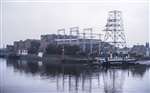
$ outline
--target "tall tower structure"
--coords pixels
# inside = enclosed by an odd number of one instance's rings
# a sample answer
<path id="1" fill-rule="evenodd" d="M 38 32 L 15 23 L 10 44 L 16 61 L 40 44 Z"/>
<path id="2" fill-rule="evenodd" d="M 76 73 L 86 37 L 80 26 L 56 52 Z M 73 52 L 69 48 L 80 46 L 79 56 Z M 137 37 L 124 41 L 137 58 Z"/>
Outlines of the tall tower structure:
<path id="1" fill-rule="evenodd" d="M 108 15 L 107 24 L 105 26 L 104 32 L 105 31 L 104 41 L 109 43 L 115 47 L 117 47 L 121 48 L 126 47 L 126 40 L 124 32 L 123 23 L 122 16 L 122 12 L 117 10 L 113 10 L 115 11 L 109 11 Z"/>

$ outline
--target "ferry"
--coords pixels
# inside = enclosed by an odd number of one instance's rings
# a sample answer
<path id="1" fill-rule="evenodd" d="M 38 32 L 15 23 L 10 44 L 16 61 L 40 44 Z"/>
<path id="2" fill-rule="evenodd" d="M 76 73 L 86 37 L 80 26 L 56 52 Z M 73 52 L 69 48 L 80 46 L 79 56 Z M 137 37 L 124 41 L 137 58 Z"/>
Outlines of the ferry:
<path id="1" fill-rule="evenodd" d="M 109 58 L 99 57 L 97 57 L 95 58 L 96 62 L 94 63 L 105 64 L 117 64 L 130 63 L 134 63 L 138 60 L 137 59 L 133 58 L 125 58 L 117 57 L 111 58 L 107 57 Z"/>

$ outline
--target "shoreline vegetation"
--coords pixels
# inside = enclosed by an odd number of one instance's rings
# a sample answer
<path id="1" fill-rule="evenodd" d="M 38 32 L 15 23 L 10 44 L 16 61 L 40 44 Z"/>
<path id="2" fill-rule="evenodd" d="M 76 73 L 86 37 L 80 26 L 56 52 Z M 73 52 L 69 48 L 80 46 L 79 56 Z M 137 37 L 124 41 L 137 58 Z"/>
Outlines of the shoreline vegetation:
<path id="1" fill-rule="evenodd" d="M 115 62 L 115 63 L 113 62 L 109 62 L 111 63 L 104 64 L 100 62 L 97 63 L 97 60 L 91 57 L 86 56 L 72 55 L 58 55 L 54 54 L 56 55 L 47 55 L 43 57 L 40 57 L 36 55 L 21 55 L 17 57 L 16 56 L 8 57 L 1 56 L 0 58 L 4 58 L 10 60 L 8 59 L 13 60 L 23 60 L 31 62 L 43 62 L 47 64 L 53 64 L 60 65 L 64 64 L 77 65 L 88 65 L 95 66 L 93 65 L 101 66 L 99 65 L 104 66 L 126 66 L 141 65 L 146 65 L 150 66 L 150 57 L 144 57 L 138 60 L 131 62 L 117 62 L 119 63 Z M 143 62 L 144 61 L 146 62 Z"/>

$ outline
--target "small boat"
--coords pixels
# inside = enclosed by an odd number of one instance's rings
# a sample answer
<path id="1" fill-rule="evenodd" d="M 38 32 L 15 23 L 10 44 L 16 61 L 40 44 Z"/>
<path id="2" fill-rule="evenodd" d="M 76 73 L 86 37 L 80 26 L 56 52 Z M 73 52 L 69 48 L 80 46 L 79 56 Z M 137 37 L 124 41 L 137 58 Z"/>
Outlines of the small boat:
<path id="1" fill-rule="evenodd" d="M 118 58 L 110 58 L 106 61 L 109 62 L 133 62 L 138 61 L 136 59 L 132 58 L 120 58 L 116 57 Z"/>
<path id="2" fill-rule="evenodd" d="M 106 58 L 96 57 L 95 59 L 97 63 L 102 64 L 117 64 L 130 63 L 134 63 L 138 60 L 137 59 L 133 58 L 123 58 L 119 57 L 113 58 Z"/>

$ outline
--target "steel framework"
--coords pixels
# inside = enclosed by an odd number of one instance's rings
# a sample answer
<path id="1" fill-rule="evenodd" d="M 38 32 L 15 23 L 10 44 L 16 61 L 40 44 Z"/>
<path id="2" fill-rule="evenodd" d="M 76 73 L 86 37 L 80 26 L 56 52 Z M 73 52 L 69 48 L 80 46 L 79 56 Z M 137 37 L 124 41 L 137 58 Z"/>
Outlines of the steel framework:
<path id="1" fill-rule="evenodd" d="M 126 40 L 124 32 L 123 23 L 122 16 L 122 12 L 117 10 L 113 10 L 115 11 L 109 11 L 108 16 L 107 23 L 104 30 L 105 32 L 104 41 L 109 43 L 113 45 L 115 48 L 117 47 L 121 48 L 126 47 Z"/>
<path id="2" fill-rule="evenodd" d="M 70 30 L 70 45 L 72 42 L 71 43 L 72 39 L 71 41 L 72 37 L 72 36 L 76 36 L 77 40 L 76 44 L 77 43 L 78 46 L 79 44 L 79 39 L 78 41 L 79 37 L 79 27 L 71 27 Z"/>
<path id="3" fill-rule="evenodd" d="M 80 27 L 72 27 L 69 29 L 69 33 L 68 37 L 65 31 L 65 29 L 58 29 L 57 33 L 58 35 L 58 39 L 62 39 L 62 43 L 65 43 L 65 40 L 69 40 L 69 43 L 68 44 L 72 45 L 73 42 L 76 41 L 76 45 L 78 45 L 82 44 L 82 52 L 86 52 L 87 48 L 87 43 L 89 40 L 90 44 L 89 42 L 90 46 L 89 44 L 90 50 L 89 48 L 90 52 L 89 50 L 89 55 L 94 53 L 94 46 L 95 42 L 94 44 L 94 39 L 100 40 L 98 42 L 98 46 L 97 50 L 99 53 L 100 55 L 101 43 L 101 35 L 103 34 L 97 33 L 93 33 L 93 28 L 84 28 L 82 33 L 80 33 L 79 28 Z M 62 37 L 64 38 L 59 38 Z"/>
<path id="4" fill-rule="evenodd" d="M 63 27 L 62 29 L 58 29 L 57 32 L 58 35 L 66 35 L 65 29 Z M 58 36 L 58 38 L 59 38 L 59 37 Z"/>

